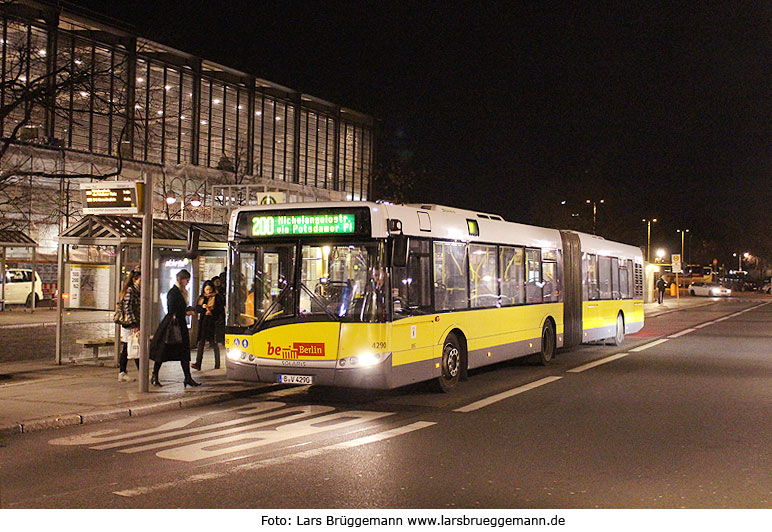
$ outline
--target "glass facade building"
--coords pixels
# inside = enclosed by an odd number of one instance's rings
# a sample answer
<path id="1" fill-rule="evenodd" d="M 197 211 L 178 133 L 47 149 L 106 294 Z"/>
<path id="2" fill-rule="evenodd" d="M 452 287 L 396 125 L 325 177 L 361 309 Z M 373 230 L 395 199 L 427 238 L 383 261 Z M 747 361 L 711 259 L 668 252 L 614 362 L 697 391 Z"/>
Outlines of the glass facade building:
<path id="1" fill-rule="evenodd" d="M 207 169 L 233 174 L 235 183 L 259 183 L 275 190 L 295 190 L 295 198 L 368 199 L 374 155 L 374 120 L 368 116 L 160 44 L 142 39 L 117 23 L 106 23 L 91 15 L 65 10 L 51 3 L 25 1 L 0 7 L 2 18 L 0 108 L 8 104 L 44 80 L 50 89 L 41 95 L 44 105 L 32 101 L 17 106 L 0 118 L 0 130 L 5 138 L 16 137 L 20 142 L 163 168 L 171 176 L 181 168 L 187 168 L 186 179 L 208 179 Z M 23 131 L 14 130 L 23 121 Z"/>

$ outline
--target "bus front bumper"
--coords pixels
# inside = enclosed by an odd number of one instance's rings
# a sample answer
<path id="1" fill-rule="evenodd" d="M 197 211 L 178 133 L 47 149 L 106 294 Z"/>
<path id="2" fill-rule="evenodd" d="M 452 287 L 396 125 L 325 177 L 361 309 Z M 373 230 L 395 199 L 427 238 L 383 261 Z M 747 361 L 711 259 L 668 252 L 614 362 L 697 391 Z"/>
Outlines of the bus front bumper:
<path id="1" fill-rule="evenodd" d="M 391 355 L 376 365 L 364 367 L 349 367 L 343 368 L 337 367 L 335 362 L 324 364 L 310 362 L 303 366 L 285 366 L 277 364 L 275 360 L 265 361 L 258 359 L 251 363 L 226 359 L 226 375 L 229 380 L 275 383 L 280 382 L 280 375 L 288 375 L 309 376 L 313 377 L 313 385 L 376 389 L 389 389 L 393 387 L 391 376 Z"/>

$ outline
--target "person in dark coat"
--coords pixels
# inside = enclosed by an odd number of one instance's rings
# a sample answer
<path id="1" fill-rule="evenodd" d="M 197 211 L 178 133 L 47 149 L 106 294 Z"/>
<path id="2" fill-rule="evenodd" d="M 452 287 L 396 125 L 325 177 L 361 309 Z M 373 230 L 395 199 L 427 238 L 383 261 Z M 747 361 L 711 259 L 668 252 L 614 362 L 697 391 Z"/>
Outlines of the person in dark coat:
<path id="1" fill-rule="evenodd" d="M 214 350 L 214 368 L 219 370 L 220 364 L 220 352 L 216 334 L 221 317 L 224 322 L 224 312 L 225 303 L 224 298 L 221 294 L 217 292 L 215 286 L 210 280 L 204 283 L 201 297 L 199 297 L 196 307 L 198 315 L 198 334 L 196 362 L 190 366 L 196 370 L 201 370 L 203 354 L 207 340 Z"/>
<path id="2" fill-rule="evenodd" d="M 664 279 L 664 275 L 657 281 L 656 286 L 658 293 L 658 303 L 662 305 L 665 292 L 667 285 L 666 281 Z"/>
<path id="3" fill-rule="evenodd" d="M 167 292 L 167 305 L 168 313 L 158 326 L 150 346 L 150 356 L 154 361 L 153 373 L 151 382 L 154 386 L 162 387 L 158 377 L 160 368 L 163 362 L 173 360 L 180 361 L 185 378 L 184 385 L 199 386 L 200 384 L 192 379 L 190 372 L 190 340 L 186 320 L 187 315 L 192 315 L 193 309 L 187 305 L 188 297 L 187 285 L 190 280 L 190 273 L 182 269 L 177 275 L 177 283 Z M 178 327 L 180 342 L 170 343 L 167 338 L 175 331 L 168 331 L 172 327 Z"/>

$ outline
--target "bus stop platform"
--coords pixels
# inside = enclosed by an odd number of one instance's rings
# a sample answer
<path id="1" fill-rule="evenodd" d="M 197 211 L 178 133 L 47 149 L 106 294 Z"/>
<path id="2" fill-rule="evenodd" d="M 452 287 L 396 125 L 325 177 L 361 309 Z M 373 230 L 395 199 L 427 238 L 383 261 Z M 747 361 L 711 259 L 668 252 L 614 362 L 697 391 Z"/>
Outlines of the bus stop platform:
<path id="1" fill-rule="evenodd" d="M 161 388 L 150 387 L 150 392 L 141 393 L 137 382 L 118 382 L 118 368 L 106 366 L 78 364 L 55 364 L 52 359 L 47 361 L 0 362 L 0 437 L 65 426 L 95 423 L 123 418 L 148 415 L 161 411 L 189 408 L 257 395 L 285 387 L 277 384 L 231 382 L 226 379 L 224 367 L 210 370 L 212 362 L 211 352 L 207 351 L 204 360 L 204 371 L 192 371 L 192 377 L 203 385 L 187 389 L 183 387 L 183 374 L 178 362 L 168 362 L 163 365 L 160 374 Z M 645 304 L 646 319 L 650 319 L 662 314 L 716 303 L 702 298 L 681 298 L 679 302 L 674 299 L 665 299 L 664 304 L 650 303 Z M 129 376 L 136 380 L 139 374 L 130 360 Z"/>
<path id="2" fill-rule="evenodd" d="M 204 359 L 205 369 L 199 372 L 192 370 L 192 377 L 203 385 L 193 388 L 184 388 L 182 370 L 178 362 L 165 362 L 160 373 L 161 388 L 151 387 L 148 393 L 138 392 L 138 372 L 130 360 L 128 375 L 135 380 L 131 382 L 118 382 L 118 368 L 92 365 L 70 364 L 57 365 L 52 362 L 17 362 L 0 364 L 0 437 L 51 428 L 92 423 L 151 414 L 156 412 L 201 406 L 246 397 L 276 389 L 279 385 L 255 383 L 239 383 L 226 380 L 224 368 L 206 370 L 207 362 L 211 367 L 211 356 Z"/>

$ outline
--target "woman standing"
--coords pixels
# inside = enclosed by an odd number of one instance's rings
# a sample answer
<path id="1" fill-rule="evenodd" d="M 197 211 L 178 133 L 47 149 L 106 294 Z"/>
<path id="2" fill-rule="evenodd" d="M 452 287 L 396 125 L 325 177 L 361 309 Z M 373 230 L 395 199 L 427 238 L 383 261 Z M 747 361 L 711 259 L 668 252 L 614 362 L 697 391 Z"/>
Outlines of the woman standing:
<path id="1" fill-rule="evenodd" d="M 188 296 L 187 284 L 190 280 L 190 273 L 182 269 L 177 275 L 177 281 L 167 294 L 167 306 L 168 312 L 157 329 L 150 347 L 150 355 L 154 362 L 153 374 L 150 383 L 158 387 L 162 386 L 158 377 L 159 371 L 163 362 L 171 360 L 180 361 L 185 378 L 184 385 L 199 386 L 200 384 L 192 379 L 190 372 L 190 344 L 189 333 L 187 328 L 186 317 L 193 314 L 193 308 L 187 306 Z"/>
<path id="2" fill-rule="evenodd" d="M 206 342 L 209 341 L 214 351 L 215 369 L 219 369 L 220 365 L 220 351 L 216 336 L 217 328 L 221 315 L 224 319 L 224 299 L 222 295 L 218 293 L 212 281 L 206 281 L 203 286 L 202 295 L 198 300 L 196 307 L 199 319 L 198 324 L 198 330 L 197 353 L 196 362 L 190 366 L 200 371 L 202 362 L 203 354 Z"/>
<path id="3" fill-rule="evenodd" d="M 122 346 L 119 361 L 119 373 L 118 380 L 122 382 L 131 382 L 133 379 L 127 375 L 128 351 L 128 343 L 131 335 L 135 335 L 139 333 L 140 320 L 140 308 L 141 300 L 140 295 L 141 275 L 139 267 L 135 267 L 128 275 L 120 293 L 120 298 L 123 312 L 128 325 L 121 325 L 121 340 Z M 139 358 L 134 359 L 137 369 L 139 368 Z"/>

